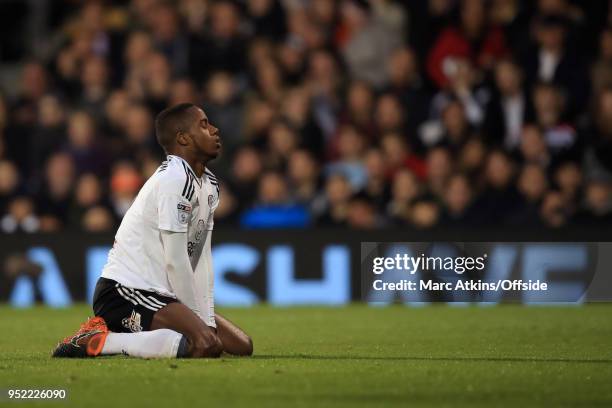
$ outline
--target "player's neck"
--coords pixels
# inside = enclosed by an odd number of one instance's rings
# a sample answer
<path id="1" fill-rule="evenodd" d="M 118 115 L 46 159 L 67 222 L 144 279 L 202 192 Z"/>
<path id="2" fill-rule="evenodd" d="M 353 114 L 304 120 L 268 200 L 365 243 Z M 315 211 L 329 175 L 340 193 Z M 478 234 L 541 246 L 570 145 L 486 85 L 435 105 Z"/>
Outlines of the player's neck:
<path id="1" fill-rule="evenodd" d="M 189 157 L 189 155 L 174 153 L 172 155 L 179 157 L 187 163 L 198 178 L 202 176 L 205 170 L 208 159 L 203 161 L 197 158 L 193 157 Z"/>

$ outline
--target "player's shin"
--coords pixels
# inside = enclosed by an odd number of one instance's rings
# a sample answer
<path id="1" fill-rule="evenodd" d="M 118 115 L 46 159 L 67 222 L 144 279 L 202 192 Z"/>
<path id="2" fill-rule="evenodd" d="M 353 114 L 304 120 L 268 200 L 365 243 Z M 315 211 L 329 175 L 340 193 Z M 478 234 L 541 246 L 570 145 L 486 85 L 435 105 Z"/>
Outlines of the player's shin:
<path id="1" fill-rule="evenodd" d="M 101 354 L 106 355 L 122 354 L 135 357 L 144 358 L 166 358 L 187 357 L 187 342 L 186 337 L 175 331 L 167 329 L 160 329 L 151 331 L 134 333 L 109 333 L 107 337 L 103 348 Z"/>

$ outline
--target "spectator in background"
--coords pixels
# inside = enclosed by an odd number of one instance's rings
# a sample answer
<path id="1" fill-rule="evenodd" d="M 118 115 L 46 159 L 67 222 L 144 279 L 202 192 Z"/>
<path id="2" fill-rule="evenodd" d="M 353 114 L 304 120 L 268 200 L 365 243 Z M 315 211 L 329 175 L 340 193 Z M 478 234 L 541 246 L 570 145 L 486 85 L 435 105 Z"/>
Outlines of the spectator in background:
<path id="1" fill-rule="evenodd" d="M 313 115 L 315 120 L 327 139 L 335 132 L 337 123 L 336 113 L 338 109 L 339 100 L 338 93 L 341 79 L 340 70 L 336 61 L 330 52 L 323 50 L 319 50 L 311 52 L 308 62 L 308 69 L 306 73 L 305 84 L 306 88 L 311 96 L 314 110 Z"/>
<path id="2" fill-rule="evenodd" d="M 310 11 L 312 15 L 312 19 L 315 24 L 325 27 L 328 40 L 334 34 L 333 31 L 334 25 L 337 21 L 338 18 L 339 6 L 338 2 L 333 0 L 313 0 Z"/>
<path id="3" fill-rule="evenodd" d="M 177 9 L 170 4 L 160 2 L 154 5 L 151 12 L 149 28 L 152 34 L 153 43 L 156 49 L 162 53 L 170 63 L 173 75 L 184 75 L 188 73 L 189 65 L 189 42 L 187 37 L 180 27 L 180 21 Z"/>
<path id="4" fill-rule="evenodd" d="M 303 76 L 306 69 L 306 61 L 307 51 L 304 43 L 298 39 L 289 37 L 277 47 L 277 57 L 284 74 L 285 79 L 290 86 L 301 85 Z"/>
<path id="5" fill-rule="evenodd" d="M 96 56 L 91 56 L 84 61 L 83 68 L 80 76 L 81 86 L 81 92 L 78 104 L 82 109 L 90 113 L 96 120 L 101 121 L 104 114 L 104 105 L 109 92 L 108 88 L 110 79 L 109 76 L 109 70 L 106 62 L 103 58 Z"/>
<path id="6" fill-rule="evenodd" d="M 257 195 L 257 180 L 263 169 L 263 165 L 261 157 L 257 150 L 246 145 L 237 151 L 232 164 L 232 170 L 230 179 L 231 189 L 235 194 L 240 209 L 245 210 Z"/>
<path id="7" fill-rule="evenodd" d="M 25 126 L 30 126 L 34 124 L 37 116 L 38 100 L 49 91 L 50 86 L 48 73 L 45 68 L 41 63 L 32 61 L 25 64 L 21 73 L 20 92 L 16 100 L 13 104 L 13 108 L 12 117 L 16 125 Z"/>
<path id="8" fill-rule="evenodd" d="M 386 162 L 387 175 L 392 178 L 395 172 L 399 169 L 405 167 L 412 171 L 421 179 L 425 178 L 427 173 L 426 164 L 420 157 L 415 154 L 402 136 L 397 133 L 388 133 L 383 136 L 380 143 Z"/>
<path id="9" fill-rule="evenodd" d="M 109 232 L 113 230 L 115 225 L 114 218 L 108 208 L 101 206 L 96 206 L 87 210 L 83 216 L 82 221 L 82 229 L 87 232 Z"/>
<path id="10" fill-rule="evenodd" d="M 153 123 L 153 116 L 150 109 L 143 105 L 139 104 L 132 104 L 127 109 L 123 129 L 123 145 L 121 148 L 122 153 L 120 157 L 131 160 L 137 164 L 141 164 L 150 156 L 161 158 L 162 154 L 161 150 L 155 139 Z"/>
<path id="11" fill-rule="evenodd" d="M 405 120 L 402 109 L 402 106 L 398 99 L 392 94 L 383 94 L 378 98 L 375 110 L 374 118 L 376 129 L 378 135 L 390 132 L 397 132 L 402 135 L 406 133 Z"/>
<path id="12" fill-rule="evenodd" d="M 241 16 L 237 6 L 233 1 L 223 0 L 210 4 L 210 12 L 207 26 L 210 27 L 210 31 L 206 32 L 202 40 L 193 44 L 190 56 L 190 75 L 199 81 L 205 80 L 211 72 L 224 71 L 234 74 L 239 74 L 245 65 L 246 46 L 247 42 L 240 31 Z"/>
<path id="13" fill-rule="evenodd" d="M 576 212 L 583 182 L 583 178 L 582 169 L 579 163 L 570 160 L 559 163 L 553 171 L 553 180 L 556 187 L 568 214 L 573 214 Z"/>
<path id="14" fill-rule="evenodd" d="M 575 220 L 578 224 L 603 227 L 612 225 L 612 193 L 609 180 L 603 180 L 593 179 L 588 182 L 585 189 L 585 200 L 583 209 L 577 213 Z"/>
<path id="15" fill-rule="evenodd" d="M 349 201 L 353 193 L 350 183 L 345 176 L 340 173 L 335 173 L 330 175 L 326 178 L 325 187 L 325 198 L 322 202 L 318 203 L 316 211 L 317 217 L 317 224 L 321 226 L 331 226 L 336 227 L 346 225 L 347 214 Z"/>
<path id="16" fill-rule="evenodd" d="M 343 173 L 351 185 L 354 191 L 359 191 L 364 188 L 367 182 L 367 173 L 363 161 L 363 156 L 367 146 L 364 136 L 351 126 L 343 126 L 339 132 L 337 150 L 337 159 L 326 166 L 326 173 Z"/>
<path id="17" fill-rule="evenodd" d="M 296 199 L 296 202 L 305 206 L 310 207 L 318 192 L 319 188 L 319 165 L 314 157 L 308 150 L 300 149 L 292 152 L 288 162 L 288 174 L 292 196 Z"/>
<path id="18" fill-rule="evenodd" d="M 365 166 L 367 174 L 367 183 L 364 189 L 364 191 L 376 206 L 377 210 L 380 212 L 384 211 L 390 196 L 389 185 L 387 182 L 388 174 L 387 165 L 385 161 L 385 157 L 379 148 L 370 148 L 364 155 Z"/>
<path id="19" fill-rule="evenodd" d="M 440 221 L 440 207 L 437 201 L 430 196 L 426 195 L 416 199 L 412 204 L 409 219 L 412 226 L 418 229 L 428 229 L 437 226 Z"/>
<path id="20" fill-rule="evenodd" d="M 105 103 L 105 110 L 102 128 L 108 138 L 109 146 L 109 150 L 113 155 L 117 155 L 121 153 L 123 138 L 123 130 L 126 125 L 128 110 L 131 104 L 131 100 L 128 92 L 122 89 L 118 89 L 110 93 L 110 94 Z"/>
<path id="21" fill-rule="evenodd" d="M 289 196 L 288 187 L 286 181 L 280 173 L 272 172 L 266 172 L 262 176 L 259 182 L 258 195 L 258 200 L 255 206 L 241 215 L 241 226 L 249 228 L 287 228 L 304 227 L 308 225 L 309 221 L 309 215 L 306 209 L 303 205 L 293 203 Z"/>
<path id="22" fill-rule="evenodd" d="M 352 81 L 349 85 L 346 95 L 345 103 L 345 110 L 340 116 L 341 125 L 350 124 L 370 140 L 374 140 L 377 134 L 375 125 L 373 119 L 373 115 L 375 100 L 373 89 L 365 82 L 361 81 Z M 336 140 L 330 142 L 333 145 Z"/>
<path id="23" fill-rule="evenodd" d="M 385 223 L 377 213 L 374 205 L 367 195 L 359 193 L 352 196 L 349 202 L 347 210 L 347 224 L 350 228 L 355 229 L 369 230 L 381 227 Z"/>
<path id="24" fill-rule="evenodd" d="M 458 173 L 453 175 L 449 178 L 443 198 L 444 206 L 441 217 L 441 224 L 446 226 L 459 227 L 466 227 L 470 225 L 474 225 L 476 216 L 473 210 L 474 195 L 473 188 L 470 184 L 469 180 L 464 174 Z"/>
<path id="25" fill-rule="evenodd" d="M 284 83 L 279 66 L 272 58 L 267 58 L 260 61 L 254 68 L 254 87 L 257 92 L 257 96 L 266 101 L 274 105 L 280 105 L 281 101 L 284 96 Z"/>
<path id="26" fill-rule="evenodd" d="M 545 173 L 541 166 L 534 164 L 527 164 L 522 168 L 517 182 L 518 190 L 520 197 L 520 203 L 515 211 L 515 214 L 510 215 L 511 222 L 520 223 L 524 225 L 537 225 L 539 222 L 539 212 L 542 201 L 548 189 L 548 181 Z"/>
<path id="27" fill-rule="evenodd" d="M 529 124 L 524 127 L 522 131 L 519 149 L 521 158 L 523 162 L 528 163 L 538 164 L 545 167 L 549 165 L 551 161 L 551 157 L 542 132 L 540 128 L 533 124 Z"/>
<path id="28" fill-rule="evenodd" d="M 553 85 L 544 83 L 539 83 L 533 87 L 533 103 L 534 107 L 536 124 L 543 130 L 545 141 L 549 150 L 553 156 L 578 154 L 577 134 L 573 126 L 565 120 L 565 99 L 558 88 Z"/>
<path id="29" fill-rule="evenodd" d="M 258 148 L 265 148 L 268 131 L 276 115 L 275 109 L 273 105 L 255 97 L 254 99 L 250 100 L 246 107 L 247 111 L 245 122 L 245 130 L 244 130 L 246 142 Z"/>
<path id="30" fill-rule="evenodd" d="M 477 204 L 479 217 L 479 221 L 495 225 L 504 224 L 509 214 L 514 214 L 519 203 L 519 198 L 518 193 L 514 184 L 515 178 L 515 165 L 508 155 L 503 150 L 494 150 L 487 157 L 484 176 L 484 189 Z"/>
<path id="31" fill-rule="evenodd" d="M 123 55 L 123 76 L 125 80 L 124 86 L 132 98 L 140 98 L 144 96 L 144 83 L 146 80 L 146 65 L 149 58 L 153 53 L 153 42 L 150 35 L 144 31 L 133 31 L 128 35 Z"/>
<path id="32" fill-rule="evenodd" d="M 80 225 L 83 218 L 90 209 L 101 206 L 106 202 L 103 196 L 105 192 L 102 187 L 99 179 L 95 174 L 89 173 L 85 173 L 79 177 L 76 183 L 74 198 L 70 210 L 70 224 L 74 226 Z"/>
<path id="33" fill-rule="evenodd" d="M 70 155 L 78 173 L 91 172 L 101 176 L 105 175 L 106 171 L 107 161 L 106 153 L 103 148 L 97 137 L 93 118 L 87 113 L 83 111 L 78 111 L 70 115 L 68 122 L 68 144 L 65 151 Z"/>
<path id="34" fill-rule="evenodd" d="M 30 198 L 23 196 L 19 196 L 12 200 L 8 205 L 6 213 L 0 221 L 0 226 L 3 233 L 9 233 L 20 232 L 33 233 L 39 231 L 40 227 L 40 221 L 34 211 L 34 204 Z"/>
<path id="35" fill-rule="evenodd" d="M 546 193 L 543 200 L 540 211 L 540 218 L 544 226 L 554 228 L 558 228 L 566 225 L 570 215 L 567 210 L 564 199 L 561 193 L 557 191 L 551 190 Z"/>
<path id="36" fill-rule="evenodd" d="M 123 161 L 116 164 L 112 170 L 110 182 L 110 196 L 111 204 L 114 215 L 117 219 L 121 219 L 125 214 L 133 202 L 142 184 L 142 179 L 139 173 L 133 164 L 127 161 Z"/>
<path id="37" fill-rule="evenodd" d="M 20 180 L 18 171 L 15 165 L 11 162 L 7 160 L 0 160 L 0 214 L 5 213 L 8 207 L 8 205 L 20 191 Z"/>
<path id="38" fill-rule="evenodd" d="M 432 100 L 431 105 L 431 117 L 435 120 L 441 117 L 444 110 L 449 103 L 453 101 L 457 101 L 461 103 L 468 121 L 473 127 L 480 127 L 484 121 L 486 104 L 490 98 L 490 93 L 488 87 L 484 84 L 482 76 L 475 70 L 472 62 L 465 58 L 455 58 L 452 72 L 449 73 L 449 86 L 436 94 Z"/>
<path id="39" fill-rule="evenodd" d="M 288 5 L 288 27 L 290 40 L 302 43 L 306 50 L 314 50 L 324 48 L 326 44 L 329 40 L 326 36 L 330 34 L 324 27 L 315 23 L 312 18 L 306 5 L 296 2 Z"/>
<path id="40" fill-rule="evenodd" d="M 300 141 L 296 131 L 285 122 L 281 120 L 278 120 L 273 123 L 270 129 L 268 138 L 267 149 L 268 154 L 266 155 L 265 160 L 266 164 L 271 168 L 280 169 L 285 169 L 287 165 L 290 154 L 299 146 Z"/>
<path id="41" fill-rule="evenodd" d="M 300 142 L 300 147 L 307 149 L 318 156 L 322 155 L 324 151 L 324 137 L 321 129 L 314 119 L 309 96 L 307 90 L 303 87 L 294 87 L 287 90 L 280 111 L 281 117 L 298 133 Z"/>
<path id="42" fill-rule="evenodd" d="M 486 139 L 498 145 L 503 145 L 506 149 L 513 150 L 519 146 L 524 124 L 529 114 L 529 99 L 523 89 L 521 68 L 513 61 L 506 58 L 498 62 L 495 67 L 495 91 L 491 100 L 487 105 L 484 126 L 485 135 Z"/>
<path id="43" fill-rule="evenodd" d="M 253 34 L 258 37 L 263 37 L 271 39 L 283 38 L 286 33 L 286 17 L 284 8 L 281 5 L 279 0 L 247 0 L 247 9 L 252 25 Z"/>
<path id="44" fill-rule="evenodd" d="M 584 131 L 584 137 L 589 143 L 589 147 L 586 153 L 586 172 L 589 177 L 597 177 L 612 180 L 612 87 L 608 87 L 601 91 L 596 97 L 595 108 L 591 122 Z"/>
<path id="45" fill-rule="evenodd" d="M 36 203 L 36 207 L 37 213 L 44 217 L 43 224 L 52 228 L 58 228 L 65 225 L 68 220 L 68 213 L 72 198 L 73 187 L 75 176 L 75 165 L 70 155 L 66 153 L 56 153 L 47 160 L 44 182 L 38 192 Z"/>
<path id="46" fill-rule="evenodd" d="M 389 80 L 384 92 L 394 95 L 400 102 L 403 107 L 407 128 L 412 135 L 414 132 L 427 117 L 427 109 L 429 102 L 429 96 L 420 74 L 416 53 L 410 48 L 404 47 L 397 49 L 392 53 L 387 62 L 387 67 Z"/>
<path id="47" fill-rule="evenodd" d="M 22 68 L 20 81 L 19 92 L 8 113 L 9 119 L 5 120 L 3 136 L 4 135 L 3 143 L 6 155 L 11 158 L 18 167 L 21 172 L 27 175 L 29 172 L 29 149 L 31 145 L 31 136 L 33 128 L 36 126 L 38 110 L 38 100 L 49 91 L 49 76 L 43 65 L 37 62 L 28 62 Z"/>
<path id="48" fill-rule="evenodd" d="M 459 171 L 467 175 L 469 175 L 471 180 L 478 180 L 481 175 L 481 171 L 484 165 L 488 152 L 484 143 L 480 138 L 473 137 L 468 140 L 465 143 L 458 153 L 458 157 L 457 166 Z"/>
<path id="49" fill-rule="evenodd" d="M 449 150 L 444 147 L 436 147 L 428 152 L 426 160 L 428 189 L 437 197 L 440 198 L 444 196 L 444 194 L 448 180 L 452 173 L 454 168 L 454 164 L 452 161 L 452 156 Z"/>
<path id="50" fill-rule="evenodd" d="M 592 88 L 593 94 L 597 95 L 601 93 L 604 89 L 612 87 L 612 27 L 608 27 L 602 31 L 599 41 L 599 54 L 598 58 L 594 63 L 591 70 Z"/>
<path id="51" fill-rule="evenodd" d="M 66 134 L 65 110 L 59 98 L 51 94 L 47 94 L 39 99 L 38 110 L 38 119 L 37 124 L 32 133 L 30 155 L 28 168 L 32 172 L 34 177 L 41 177 L 41 173 L 40 164 L 45 162 L 53 152 L 57 151 L 65 145 L 67 141 Z"/>
<path id="52" fill-rule="evenodd" d="M 220 72 L 212 74 L 206 85 L 205 99 L 204 104 L 209 120 L 223 130 L 223 146 L 225 154 L 233 154 L 243 140 L 243 135 L 244 129 L 242 124 L 245 113 L 245 106 L 240 96 L 239 96 L 235 79 L 227 72 Z"/>
<path id="53" fill-rule="evenodd" d="M 483 70 L 491 69 L 495 60 L 504 57 L 507 53 L 505 38 L 501 28 L 489 25 L 486 19 L 487 15 L 487 7 L 483 0 L 462 0 L 460 7 L 460 21 L 456 27 L 450 27 L 442 31 L 429 53 L 427 64 L 427 70 L 430 77 L 440 89 L 444 89 L 450 85 L 452 77 L 457 69 L 458 60 L 466 59 L 479 68 Z"/>
<path id="54" fill-rule="evenodd" d="M 392 183 L 391 192 L 391 198 L 387 204 L 386 213 L 387 217 L 394 223 L 401 225 L 409 221 L 412 202 L 417 199 L 421 193 L 421 187 L 417 178 L 414 173 L 407 169 L 401 169 L 395 173 Z"/>
<path id="55" fill-rule="evenodd" d="M 200 98 L 196 89 L 195 83 L 189 79 L 185 78 L 180 78 L 172 81 L 169 93 L 168 100 L 168 105 L 171 106 L 183 103 L 192 103 L 196 105 L 200 103 Z"/>
<path id="56" fill-rule="evenodd" d="M 144 82 L 142 85 L 142 95 L 135 98 L 144 101 L 152 111 L 159 112 L 166 106 L 166 99 L 169 94 L 170 90 L 172 76 L 172 72 L 170 64 L 164 54 L 157 52 L 153 52 L 148 57 L 146 61 L 144 77 Z"/>
<path id="57" fill-rule="evenodd" d="M 473 133 L 473 129 L 470 125 L 465 114 L 464 106 L 458 100 L 450 100 L 443 109 L 441 115 L 441 120 L 434 123 L 430 123 L 427 129 L 424 129 L 421 142 L 427 147 L 431 147 L 439 145 L 443 145 L 447 146 L 455 151 L 459 150 L 470 137 Z"/>
<path id="58" fill-rule="evenodd" d="M 585 101 L 588 94 L 588 86 L 585 82 L 585 74 L 581 60 L 574 55 L 572 50 L 568 48 L 566 39 L 569 21 L 564 16 L 557 14 L 543 14 L 536 19 L 535 23 L 534 34 L 536 46 L 525 55 L 523 63 L 529 84 L 532 85 L 538 82 L 555 85 L 563 88 L 568 95 L 572 104 L 569 108 L 573 111 L 580 108 Z"/>
<path id="59" fill-rule="evenodd" d="M 341 6 L 341 13 L 342 23 L 337 41 L 349 68 L 350 73 L 355 79 L 366 81 L 376 88 L 381 88 L 387 83 L 387 73 L 385 67 L 381 62 L 387 60 L 393 51 L 401 46 L 398 35 L 394 32 L 393 27 L 373 17 L 370 2 L 363 0 L 343 0 Z"/>

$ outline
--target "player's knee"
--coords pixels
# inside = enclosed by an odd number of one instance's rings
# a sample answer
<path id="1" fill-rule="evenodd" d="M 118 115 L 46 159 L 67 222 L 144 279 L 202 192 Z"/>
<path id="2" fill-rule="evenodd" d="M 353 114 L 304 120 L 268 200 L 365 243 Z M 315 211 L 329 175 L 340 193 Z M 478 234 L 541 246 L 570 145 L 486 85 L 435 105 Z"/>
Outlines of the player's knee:
<path id="1" fill-rule="evenodd" d="M 253 342 L 250 336 L 246 336 L 246 340 L 245 351 L 244 356 L 252 356 L 253 354 L 254 349 Z"/>
<path id="2" fill-rule="evenodd" d="M 253 342 L 250 336 L 246 335 L 244 335 L 244 336 L 241 340 L 241 345 L 237 351 L 236 355 L 245 356 L 252 356 L 253 352 Z"/>

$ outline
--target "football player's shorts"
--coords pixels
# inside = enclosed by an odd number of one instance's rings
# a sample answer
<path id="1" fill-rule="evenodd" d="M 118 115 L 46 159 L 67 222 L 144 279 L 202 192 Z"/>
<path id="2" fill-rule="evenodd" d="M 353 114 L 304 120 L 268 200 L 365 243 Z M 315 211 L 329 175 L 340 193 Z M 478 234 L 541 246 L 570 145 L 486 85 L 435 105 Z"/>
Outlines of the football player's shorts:
<path id="1" fill-rule="evenodd" d="M 137 332 L 150 330 L 154 314 L 169 303 L 178 302 L 175 298 L 164 296 L 157 293 L 140 289 L 135 289 L 124 286 L 113 280 L 100 277 L 95 288 L 93 300 L 93 309 L 95 316 L 103 317 L 109 329 L 113 332 Z"/>

